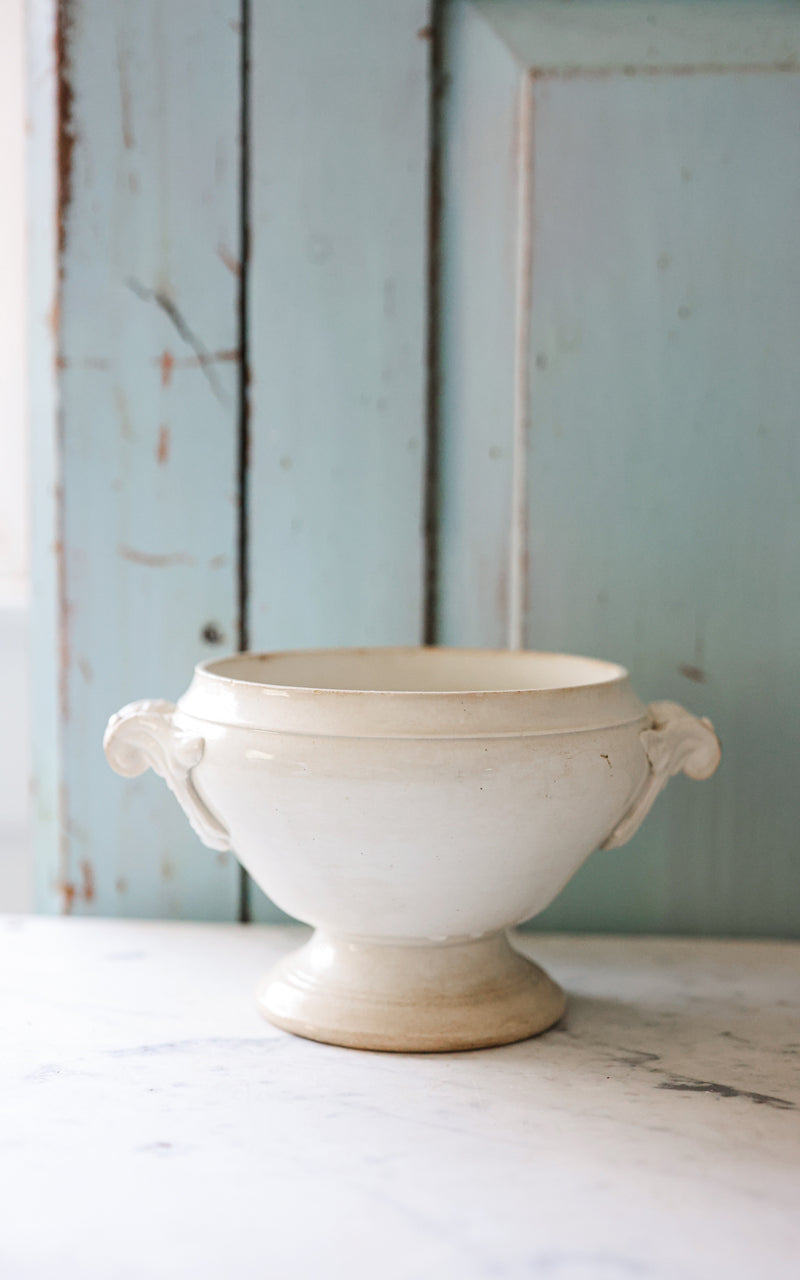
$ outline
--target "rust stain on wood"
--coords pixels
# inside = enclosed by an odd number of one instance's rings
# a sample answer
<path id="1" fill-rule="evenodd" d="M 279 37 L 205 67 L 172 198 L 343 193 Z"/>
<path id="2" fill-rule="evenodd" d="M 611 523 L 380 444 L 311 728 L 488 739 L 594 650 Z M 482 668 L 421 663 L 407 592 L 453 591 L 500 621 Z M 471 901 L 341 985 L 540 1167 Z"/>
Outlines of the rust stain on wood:
<path id="1" fill-rule="evenodd" d="M 59 354 L 56 358 L 56 367 L 61 370 L 76 368 L 91 370 L 106 371 L 110 368 L 110 360 L 105 357 L 86 357 L 82 359 L 74 361 L 70 361 L 64 356 Z"/>
<path id="2" fill-rule="evenodd" d="M 209 365 L 219 363 L 236 363 L 240 358 L 240 352 L 238 348 L 201 353 L 193 356 L 176 357 L 166 350 L 158 357 L 154 358 L 154 364 L 161 369 L 162 387 L 168 387 L 171 382 L 173 371 L 178 370 L 205 368 Z"/>
<path id="3" fill-rule="evenodd" d="M 95 899 L 95 884 L 93 868 L 91 864 L 88 860 L 82 860 L 79 866 L 82 878 L 81 889 L 81 896 L 85 902 L 90 903 Z"/>
<path id="4" fill-rule="evenodd" d="M 241 278 L 242 274 L 242 265 L 221 243 L 217 248 L 217 255 L 229 271 L 237 278 Z"/>
<path id="5" fill-rule="evenodd" d="M 72 914 L 77 899 L 92 904 L 96 895 L 96 890 L 93 867 L 88 860 L 83 860 L 79 865 L 81 881 L 78 886 L 73 880 L 63 879 L 58 886 L 62 904 L 62 913 L 66 915 Z"/>
<path id="6" fill-rule="evenodd" d="M 169 349 L 165 349 L 158 360 L 161 372 L 161 384 L 163 388 L 168 388 L 170 384 L 175 363 L 175 359 Z"/>
<path id="7" fill-rule="evenodd" d="M 162 425 L 159 430 L 159 433 L 156 454 L 157 462 L 161 465 L 166 464 L 169 459 L 170 451 L 170 432 L 168 426 Z"/>
<path id="8" fill-rule="evenodd" d="M 194 557 L 185 552 L 165 553 L 151 553 L 142 551 L 120 543 L 117 548 L 118 555 L 124 559 L 141 566 L 158 568 L 179 565 L 193 566 L 196 562 Z"/>

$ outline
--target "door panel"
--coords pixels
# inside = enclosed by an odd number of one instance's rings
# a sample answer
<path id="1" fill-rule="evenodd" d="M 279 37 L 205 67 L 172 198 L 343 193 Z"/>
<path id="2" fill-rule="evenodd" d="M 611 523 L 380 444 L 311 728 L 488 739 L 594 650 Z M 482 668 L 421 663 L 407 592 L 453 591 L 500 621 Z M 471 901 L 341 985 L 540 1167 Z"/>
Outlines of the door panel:
<path id="1" fill-rule="evenodd" d="M 598 654 L 625 662 L 644 697 L 671 697 L 713 717 L 726 748 L 720 773 L 702 789 L 684 781 L 670 788 L 630 849 L 594 858 L 540 921 L 541 926 L 788 934 L 797 930 L 797 791 L 792 781 L 800 709 L 794 667 L 800 624 L 800 574 L 797 557 L 800 386 L 795 349 L 800 317 L 800 273 L 795 243 L 800 207 L 798 8 L 657 5 L 603 5 L 493 4 L 466 9 L 487 68 L 483 84 L 454 37 L 449 45 L 453 155 L 463 148 L 465 85 L 490 85 L 500 40 L 515 65 L 517 98 L 527 116 L 527 145 L 507 179 L 507 206 L 522 191 L 514 241 L 530 244 L 505 295 L 505 315 L 515 318 L 516 384 L 526 386 L 526 403 L 509 413 L 508 341 L 493 343 L 489 319 L 479 338 L 449 349 L 445 386 L 474 361 L 505 370 L 504 390 L 483 406 L 484 431 L 503 421 L 513 472 L 503 492 L 489 478 L 487 457 L 474 448 L 469 479 L 446 475 L 445 490 L 482 489 L 486 498 L 469 541 L 459 543 L 460 579 L 451 585 L 447 635 L 476 635 L 471 580 L 487 601 L 481 637 L 490 640 L 521 615 L 525 645 Z M 457 201 L 464 174 L 455 172 L 449 189 L 461 235 L 445 245 L 445 259 L 471 314 L 480 314 L 484 283 L 458 248 L 491 232 L 481 204 Z M 495 576 L 519 583 L 519 599 L 492 601 L 482 586 L 486 546 L 501 561 L 504 522 L 506 563 Z M 521 141 L 506 107 L 507 136 L 496 141 L 499 152 Z M 463 424 L 445 419 L 455 439 Z"/>
<path id="2" fill-rule="evenodd" d="M 201 846 L 163 783 L 151 775 L 126 781 L 111 773 L 103 759 L 102 736 L 108 715 L 133 697 L 178 697 L 196 661 L 237 643 L 238 290 L 239 190 L 239 92 L 241 49 L 238 0 L 129 5 L 120 0 L 32 5 L 36 76 L 32 78 L 32 407 L 37 490 L 34 671 L 39 901 L 47 909 L 115 915 L 234 917 L 238 906 L 238 869 L 232 855 L 215 855 Z M 52 179 L 54 145 L 58 161 L 57 184 Z"/>

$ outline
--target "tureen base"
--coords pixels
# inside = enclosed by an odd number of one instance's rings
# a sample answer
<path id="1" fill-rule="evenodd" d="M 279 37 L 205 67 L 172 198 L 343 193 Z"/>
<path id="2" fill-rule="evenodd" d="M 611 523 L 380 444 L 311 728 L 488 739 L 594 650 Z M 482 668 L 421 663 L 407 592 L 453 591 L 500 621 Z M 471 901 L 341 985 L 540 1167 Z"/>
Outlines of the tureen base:
<path id="1" fill-rule="evenodd" d="M 515 950 L 504 931 L 471 940 L 438 943 L 430 940 L 391 943 L 332 935 L 318 929 L 306 945 L 282 960 L 262 981 L 256 994 L 260 1009 L 272 1023 L 299 1036 L 351 1048 L 403 1052 L 423 1052 L 474 1049 L 513 1042 L 541 1033 L 561 1018 L 566 1004 L 562 990 L 541 968 Z"/>

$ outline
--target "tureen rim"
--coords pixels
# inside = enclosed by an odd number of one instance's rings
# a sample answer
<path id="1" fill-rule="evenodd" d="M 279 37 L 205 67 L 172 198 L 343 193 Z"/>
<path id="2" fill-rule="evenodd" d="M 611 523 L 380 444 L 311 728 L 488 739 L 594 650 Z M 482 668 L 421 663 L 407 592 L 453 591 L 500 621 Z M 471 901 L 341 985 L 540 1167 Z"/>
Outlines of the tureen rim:
<path id="1" fill-rule="evenodd" d="M 280 696 L 294 694 L 312 695 L 381 697 L 396 700 L 421 699 L 474 700 L 505 698 L 513 694 L 542 695 L 574 694 L 597 689 L 612 689 L 629 681 L 631 673 L 621 664 L 605 659 L 561 651 L 468 646 L 422 645 L 376 645 L 372 646 L 330 646 L 268 650 L 244 650 L 206 659 L 195 664 L 194 674 L 225 687 L 255 689 Z M 588 664 L 608 672 L 605 678 L 566 685 L 539 687 L 524 685 L 495 689 L 382 689 L 351 687 L 333 687 L 277 683 L 229 675 L 213 668 L 245 659 L 264 660 L 282 658 L 342 655 L 419 653 L 432 650 L 462 656 L 487 657 L 499 656 L 507 658 L 515 655 L 549 659 L 561 658 Z"/>

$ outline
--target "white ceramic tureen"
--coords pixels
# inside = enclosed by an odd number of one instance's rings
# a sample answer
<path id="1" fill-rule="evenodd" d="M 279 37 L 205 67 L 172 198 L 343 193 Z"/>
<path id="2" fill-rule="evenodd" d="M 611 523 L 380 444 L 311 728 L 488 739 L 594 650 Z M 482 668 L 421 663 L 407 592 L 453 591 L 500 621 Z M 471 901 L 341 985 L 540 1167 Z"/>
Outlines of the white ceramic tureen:
<path id="1" fill-rule="evenodd" d="M 105 753 L 116 772 L 132 777 L 150 766 L 168 782 L 201 840 L 215 850 L 233 849 L 254 879 L 283 910 L 315 927 L 311 940 L 265 976 L 257 995 L 269 1020 L 302 1036 L 354 1047 L 410 1051 L 470 1048 L 518 1040 L 549 1028 L 563 1013 L 564 994 L 543 971 L 513 950 L 506 930 L 545 909 L 594 849 L 619 847 L 633 835 L 671 774 L 707 779 L 717 767 L 721 750 L 710 723 L 667 701 L 643 706 L 622 667 L 607 662 L 562 654 L 432 648 L 386 648 L 243 654 L 201 664 L 180 702 L 139 701 L 112 716 L 105 735 Z"/>

